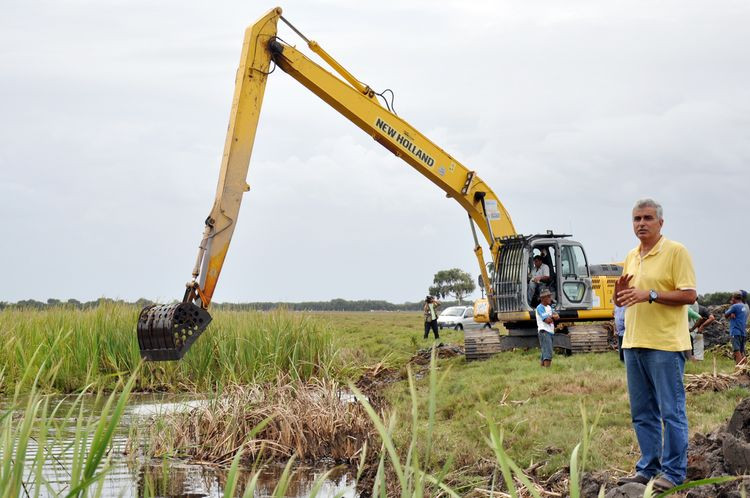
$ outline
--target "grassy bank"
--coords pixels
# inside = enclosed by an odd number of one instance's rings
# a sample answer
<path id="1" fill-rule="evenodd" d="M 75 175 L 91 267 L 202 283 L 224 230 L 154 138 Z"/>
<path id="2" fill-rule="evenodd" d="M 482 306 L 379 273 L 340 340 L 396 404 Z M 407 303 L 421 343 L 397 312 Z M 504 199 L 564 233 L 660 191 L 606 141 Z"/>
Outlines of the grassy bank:
<path id="1" fill-rule="evenodd" d="M 248 383 L 276 378 L 282 372 L 294 378 L 306 379 L 316 376 L 334 376 L 342 373 L 343 365 L 337 360 L 333 329 L 328 321 L 298 313 L 278 310 L 271 312 L 217 312 L 208 330 L 180 362 L 147 363 L 136 375 L 134 390 L 189 390 L 206 391 L 227 383 Z M 97 387 L 112 389 L 119 378 L 128 376 L 135 371 L 140 359 L 135 330 L 139 310 L 133 306 L 110 304 L 87 310 L 68 309 L 61 307 L 41 311 L 5 309 L 0 315 L 0 368 L 4 373 L 0 390 L 7 393 L 13 390 L 27 369 L 38 370 L 42 358 L 48 356 L 55 362 L 55 371 L 47 369 L 39 380 L 39 389 L 58 392 L 77 392 L 90 382 Z M 38 347 L 41 353 L 33 356 Z M 29 389 L 29 383 L 21 388 Z"/>
<path id="2" fill-rule="evenodd" d="M 409 423 L 414 409 L 412 399 L 421 413 L 432 412 L 434 424 L 417 424 L 414 446 L 420 455 L 430 455 L 423 468 L 432 473 L 447 472 L 447 477 L 461 489 L 487 478 L 487 469 L 495 468 L 496 452 L 486 441 L 492 427 L 502 432 L 509 456 L 523 467 L 542 462 L 539 472 L 545 476 L 569 464 L 570 451 L 581 439 L 581 402 L 590 416 L 602 411 L 588 451 L 589 468 L 616 472 L 632 470 L 638 452 L 637 445 L 631 428 L 624 370 L 615 353 L 556 356 L 551 369 L 539 369 L 537 351 L 502 353 L 487 361 L 467 363 L 461 358 L 438 360 L 435 396 L 429 397 L 429 375 L 416 375 L 412 392 L 406 377 L 408 361 L 416 350 L 432 343 L 423 339 L 420 313 L 305 313 L 276 311 L 271 313 L 217 312 L 213 323 L 181 363 L 148 364 L 136 376 L 134 389 L 154 389 L 216 391 L 216 386 L 276 379 L 280 371 L 304 380 L 312 377 L 352 379 L 369 364 L 390 367 L 397 381 L 385 387 L 382 394 L 396 418 L 391 433 L 400 448 L 408 448 L 414 434 Z M 99 386 L 114 386 L 118 378 L 136 369 L 138 353 L 134 329 L 138 310 L 130 307 L 105 306 L 90 311 L 52 310 L 41 312 L 3 311 L 0 315 L 0 338 L 5 346 L 0 352 L 0 369 L 5 372 L 2 384 L 7 394 L 19 381 L 36 347 L 48 348 L 51 357 L 60 362 L 53 375 L 47 372 L 39 378 L 43 390 L 77 391 L 89 381 Z M 720 392 L 689 393 L 687 399 L 691 435 L 712 430 L 730 416 L 738 401 L 749 394 L 747 389 L 736 387 Z M 687 373 L 713 372 L 715 359 L 718 372 L 731 373 L 734 362 L 722 354 L 708 352 L 704 362 L 687 364 Z M 463 334 L 456 331 L 441 331 L 443 342 L 462 343 Z M 61 342 L 52 350 L 52 342 L 59 336 Z"/>
<path id="3" fill-rule="evenodd" d="M 450 478 L 463 485 L 476 484 L 477 471 L 487 462 L 495 461 L 494 449 L 487 445 L 488 419 L 492 419 L 503 433 L 508 454 L 522 466 L 542 463 L 538 470 L 541 475 L 548 475 L 569 464 L 570 451 L 581 439 L 581 402 L 591 418 L 601 409 L 597 432 L 592 435 L 588 456 L 590 469 L 614 472 L 632 471 L 638 455 L 638 447 L 631 425 L 624 367 L 615 352 L 554 357 L 551 369 L 541 369 L 538 364 L 538 350 L 504 352 L 488 360 L 468 363 L 461 357 L 438 361 L 439 383 L 435 398 L 435 419 L 430 470 L 436 471 L 447 464 Z M 336 323 L 344 345 L 340 355 L 355 358 L 362 364 L 375 363 L 382 358 L 405 378 L 405 364 L 417 348 L 426 346 L 432 342 L 422 340 L 421 316 L 404 313 L 322 314 Z M 709 432 L 728 419 L 739 401 L 750 394 L 748 388 L 734 387 L 720 392 L 688 392 L 687 400 L 690 435 Z M 409 421 L 412 411 L 410 389 L 405 379 L 386 388 L 385 397 L 399 421 Z M 686 364 L 686 373 L 695 374 L 713 372 L 714 362 L 719 373 L 730 374 L 735 362 L 721 351 L 707 352 L 705 361 Z M 415 382 L 419 410 L 424 413 L 429 407 L 429 381 L 425 375 Z M 394 439 L 403 443 L 411 438 L 411 430 L 400 423 L 395 430 Z M 462 343 L 463 333 L 452 331 L 440 331 L 443 342 Z M 416 447 L 426 451 L 427 431 L 426 425 L 419 429 Z"/>

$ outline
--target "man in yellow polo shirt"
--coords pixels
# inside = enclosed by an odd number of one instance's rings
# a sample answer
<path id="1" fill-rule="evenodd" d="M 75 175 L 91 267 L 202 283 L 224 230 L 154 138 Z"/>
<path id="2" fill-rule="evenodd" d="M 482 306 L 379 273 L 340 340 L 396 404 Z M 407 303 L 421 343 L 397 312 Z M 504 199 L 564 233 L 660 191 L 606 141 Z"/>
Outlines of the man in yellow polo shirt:
<path id="1" fill-rule="evenodd" d="M 616 283 L 615 304 L 627 307 L 625 315 L 626 332 L 623 344 L 632 422 L 642 455 L 636 465 L 636 474 L 619 480 L 618 484 L 633 482 L 646 484 L 654 478 L 654 490 L 662 492 L 682 483 L 686 477 L 688 430 L 683 379 L 685 359 L 684 352 L 691 348 L 686 307 L 696 300 L 696 282 L 692 261 L 687 249 L 680 243 L 666 239 L 660 232 L 664 222 L 662 206 L 651 199 L 643 199 L 636 202 L 632 212 L 633 229 L 641 244 L 629 252 L 626 258 L 622 275 Z"/>

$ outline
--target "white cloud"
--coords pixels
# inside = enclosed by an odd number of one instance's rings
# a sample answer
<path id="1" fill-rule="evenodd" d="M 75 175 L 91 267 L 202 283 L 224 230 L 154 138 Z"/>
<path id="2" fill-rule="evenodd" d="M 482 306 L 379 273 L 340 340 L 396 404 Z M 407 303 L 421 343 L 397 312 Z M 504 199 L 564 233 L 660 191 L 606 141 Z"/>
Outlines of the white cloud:
<path id="1" fill-rule="evenodd" d="M 331 0 L 285 4 L 285 15 L 309 37 L 319 42 L 358 77 L 379 89 L 393 88 L 399 114 L 488 182 L 508 209 L 519 232 L 572 231 L 595 262 L 619 259 L 635 242 L 627 218 L 633 201 L 648 194 L 662 200 L 666 214 L 665 234 L 684 242 L 694 254 L 701 292 L 750 286 L 750 270 L 732 267 L 722 255 L 740 251 L 750 243 L 743 227 L 750 156 L 750 67 L 747 50 L 750 9 L 745 2 L 568 2 L 472 1 L 346 2 Z M 241 2 L 23 2 L 11 0 L 0 19 L 0 109 L 0 207 L 10 243 L 1 244 L 0 257 L 8 262 L 2 299 L 179 297 L 193 265 L 204 219 L 212 205 L 243 29 L 263 14 L 264 8 Z M 349 298 L 419 299 L 438 269 L 456 266 L 477 273 L 465 213 L 434 186 L 279 70 L 270 77 L 248 179 L 254 189 L 245 198 L 239 224 L 216 295 L 217 300 L 285 300 Z M 284 26 L 282 37 L 303 47 Z"/>

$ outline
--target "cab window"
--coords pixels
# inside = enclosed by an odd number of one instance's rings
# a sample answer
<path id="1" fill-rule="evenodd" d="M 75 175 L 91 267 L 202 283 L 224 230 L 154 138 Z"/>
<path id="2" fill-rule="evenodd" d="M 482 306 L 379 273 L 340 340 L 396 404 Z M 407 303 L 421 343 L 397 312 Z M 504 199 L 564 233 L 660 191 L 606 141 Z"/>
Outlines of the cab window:
<path id="1" fill-rule="evenodd" d="M 564 278 L 575 277 L 589 277 L 588 268 L 586 262 L 585 254 L 580 246 L 563 246 L 561 249 L 561 265 Z"/>

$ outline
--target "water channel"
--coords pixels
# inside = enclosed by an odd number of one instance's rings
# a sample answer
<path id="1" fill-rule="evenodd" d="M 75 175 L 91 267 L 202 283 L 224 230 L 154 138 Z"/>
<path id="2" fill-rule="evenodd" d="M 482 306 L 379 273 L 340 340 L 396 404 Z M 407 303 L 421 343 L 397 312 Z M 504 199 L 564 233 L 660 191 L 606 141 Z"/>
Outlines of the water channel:
<path id="1" fill-rule="evenodd" d="M 104 476 L 102 496 L 139 497 L 146 494 L 163 497 L 222 497 L 226 470 L 207 465 L 201 465 L 175 460 L 154 461 L 125 455 L 130 425 L 147 423 L 155 416 L 177 410 L 187 410 L 201 402 L 195 400 L 160 394 L 133 394 L 113 440 L 109 471 Z M 49 485 L 41 491 L 41 496 L 64 496 L 68 491 L 73 454 L 66 437 L 61 437 L 55 446 L 47 448 L 49 456 L 43 469 L 43 476 Z M 316 480 L 328 470 L 324 465 L 310 467 L 297 465 L 285 496 L 300 497 L 308 496 Z M 334 469 L 325 481 L 317 496 L 324 497 L 342 496 L 347 498 L 356 496 L 355 486 L 351 475 L 344 470 Z M 254 497 L 271 497 L 283 471 L 283 464 L 269 464 L 261 469 Z M 72 440 L 75 429 L 76 419 L 61 419 L 56 419 L 59 429 Z M 31 466 L 37 449 L 31 440 L 27 457 L 27 467 Z M 252 474 L 248 471 L 240 475 L 238 489 L 242 490 Z M 27 475 L 24 480 L 33 497 L 33 477 Z M 84 409 L 92 410 L 93 402 L 84 401 Z"/>

